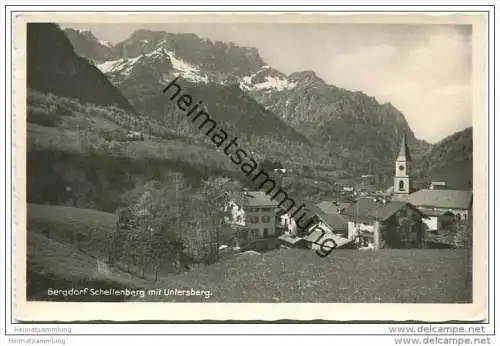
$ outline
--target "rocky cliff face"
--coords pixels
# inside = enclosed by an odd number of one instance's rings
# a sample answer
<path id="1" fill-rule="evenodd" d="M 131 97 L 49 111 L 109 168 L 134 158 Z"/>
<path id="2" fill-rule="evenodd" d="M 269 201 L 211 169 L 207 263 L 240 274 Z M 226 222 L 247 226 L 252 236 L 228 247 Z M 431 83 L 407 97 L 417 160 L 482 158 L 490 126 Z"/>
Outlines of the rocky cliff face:
<path id="1" fill-rule="evenodd" d="M 311 71 L 296 72 L 287 77 L 279 76 L 279 81 L 273 72 L 269 73 L 265 78 L 261 73 L 261 78 L 264 82 L 254 83 L 247 86 L 247 90 L 257 101 L 305 134 L 315 142 L 320 144 L 332 153 L 344 157 L 347 166 L 361 166 L 370 167 L 374 170 L 390 168 L 402 136 L 406 135 L 417 160 L 431 147 L 428 143 L 416 139 L 403 114 L 390 104 L 381 104 L 374 98 L 360 92 L 353 92 L 328 84 Z M 265 85 L 266 82 L 274 81 L 273 86 Z"/>
<path id="2" fill-rule="evenodd" d="M 126 58 L 131 59 L 154 52 L 159 48 L 163 48 L 178 59 L 189 63 L 196 66 L 207 74 L 218 75 L 225 75 L 244 76 L 254 72 L 260 67 L 265 65 L 256 48 L 241 47 L 231 43 L 227 44 L 219 41 L 213 41 L 201 38 L 193 34 L 174 34 L 161 31 L 139 30 L 131 35 L 128 39 L 115 45 L 111 50 L 111 56 L 109 60 Z"/>
<path id="3" fill-rule="evenodd" d="M 78 99 L 82 101 L 102 105 L 114 105 L 128 111 L 135 112 L 135 110 L 117 88 L 112 85 L 99 69 L 75 53 L 72 45 L 63 32 L 56 24 L 46 23 L 30 23 L 27 27 L 27 87 L 35 89 L 40 91 Z"/>
<path id="4" fill-rule="evenodd" d="M 80 56 L 90 60 L 100 61 L 104 61 L 109 58 L 112 45 L 108 42 L 100 40 L 94 36 L 92 32 L 88 30 L 80 30 L 72 29 L 68 28 L 63 31 L 72 44 L 75 50 Z"/>

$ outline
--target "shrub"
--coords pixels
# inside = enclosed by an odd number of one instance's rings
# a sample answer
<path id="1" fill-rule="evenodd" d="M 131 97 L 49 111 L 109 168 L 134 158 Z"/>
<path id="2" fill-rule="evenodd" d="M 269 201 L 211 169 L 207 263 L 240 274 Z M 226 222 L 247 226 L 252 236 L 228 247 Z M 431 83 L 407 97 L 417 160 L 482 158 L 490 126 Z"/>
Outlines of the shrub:
<path id="1" fill-rule="evenodd" d="M 27 121 L 29 122 L 38 124 L 43 126 L 52 127 L 56 127 L 61 121 L 59 117 L 55 115 L 50 115 L 46 108 L 38 107 L 34 107 L 28 106 L 27 115 Z"/>
<path id="2" fill-rule="evenodd" d="M 73 115 L 74 111 L 70 104 L 61 102 L 57 104 L 57 110 L 58 114 L 62 115 L 71 116 Z"/>

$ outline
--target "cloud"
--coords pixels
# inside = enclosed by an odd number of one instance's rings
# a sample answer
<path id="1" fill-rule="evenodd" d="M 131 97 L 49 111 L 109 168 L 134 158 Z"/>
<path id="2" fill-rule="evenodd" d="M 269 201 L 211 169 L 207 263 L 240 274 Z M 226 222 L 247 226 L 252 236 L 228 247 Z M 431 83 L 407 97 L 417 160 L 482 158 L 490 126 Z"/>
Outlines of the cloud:
<path id="1" fill-rule="evenodd" d="M 328 73 L 337 85 L 350 89 L 360 90 L 375 97 L 382 102 L 392 102 L 405 116 L 410 126 L 419 138 L 435 142 L 452 133 L 472 124 L 471 61 L 471 47 L 468 38 L 458 31 L 447 29 L 441 29 L 434 32 L 429 32 L 418 44 L 411 46 L 392 44 L 382 44 L 359 48 L 353 52 L 336 56 L 331 59 Z"/>

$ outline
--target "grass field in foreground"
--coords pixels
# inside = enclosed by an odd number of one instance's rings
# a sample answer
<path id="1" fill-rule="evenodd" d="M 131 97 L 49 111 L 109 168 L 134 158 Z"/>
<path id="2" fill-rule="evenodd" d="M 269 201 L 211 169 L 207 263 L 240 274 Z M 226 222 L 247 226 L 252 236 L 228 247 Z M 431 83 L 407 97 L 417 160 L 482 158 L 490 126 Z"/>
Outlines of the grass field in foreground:
<path id="1" fill-rule="evenodd" d="M 85 254 L 68 245 L 63 244 L 34 232 L 27 232 L 27 266 L 28 298 L 34 298 L 41 300 L 47 300 L 48 296 L 46 291 L 50 288 L 55 289 L 86 288 L 127 288 L 131 289 L 136 288 L 147 288 L 150 284 L 145 281 L 111 267 L 109 273 L 99 273 L 97 270 L 97 264 L 96 259 Z M 84 301 L 87 299 L 83 298 L 79 301 Z"/>
<path id="2" fill-rule="evenodd" d="M 81 243 L 81 249 L 85 252 L 97 256 L 107 256 L 108 246 L 116 226 L 116 219 L 114 215 L 109 213 L 94 210 L 63 206 L 46 205 L 28 204 L 27 213 L 27 226 L 28 230 L 43 234 L 61 243 L 69 244 L 76 244 L 76 235 L 80 233 L 83 237 Z"/>
<path id="3" fill-rule="evenodd" d="M 325 258 L 318 257 L 313 251 L 292 249 L 274 251 L 261 255 L 240 255 L 235 258 L 215 264 L 202 270 L 194 271 L 171 277 L 168 281 L 158 282 L 155 286 L 159 288 L 180 289 L 210 290 L 213 296 L 207 300 L 203 296 L 193 297 L 169 296 L 154 299 L 168 301 L 269 302 L 292 302 L 383 303 L 466 303 L 472 300 L 471 250 L 392 250 L 374 251 L 336 250 Z"/>

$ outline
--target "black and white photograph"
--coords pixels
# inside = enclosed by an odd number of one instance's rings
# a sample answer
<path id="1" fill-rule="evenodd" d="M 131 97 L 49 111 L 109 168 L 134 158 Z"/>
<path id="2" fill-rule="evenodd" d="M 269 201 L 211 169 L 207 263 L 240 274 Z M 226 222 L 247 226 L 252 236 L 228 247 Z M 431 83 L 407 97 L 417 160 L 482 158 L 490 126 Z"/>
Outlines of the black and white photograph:
<path id="1" fill-rule="evenodd" d="M 473 236 L 486 230 L 473 227 L 476 210 L 477 169 L 474 165 L 473 144 L 473 24 L 362 23 L 197 21 L 127 22 L 72 21 L 62 16 L 53 21 L 31 21 L 26 24 L 26 294 L 27 302 L 130 303 L 320 303 L 473 304 Z"/>

